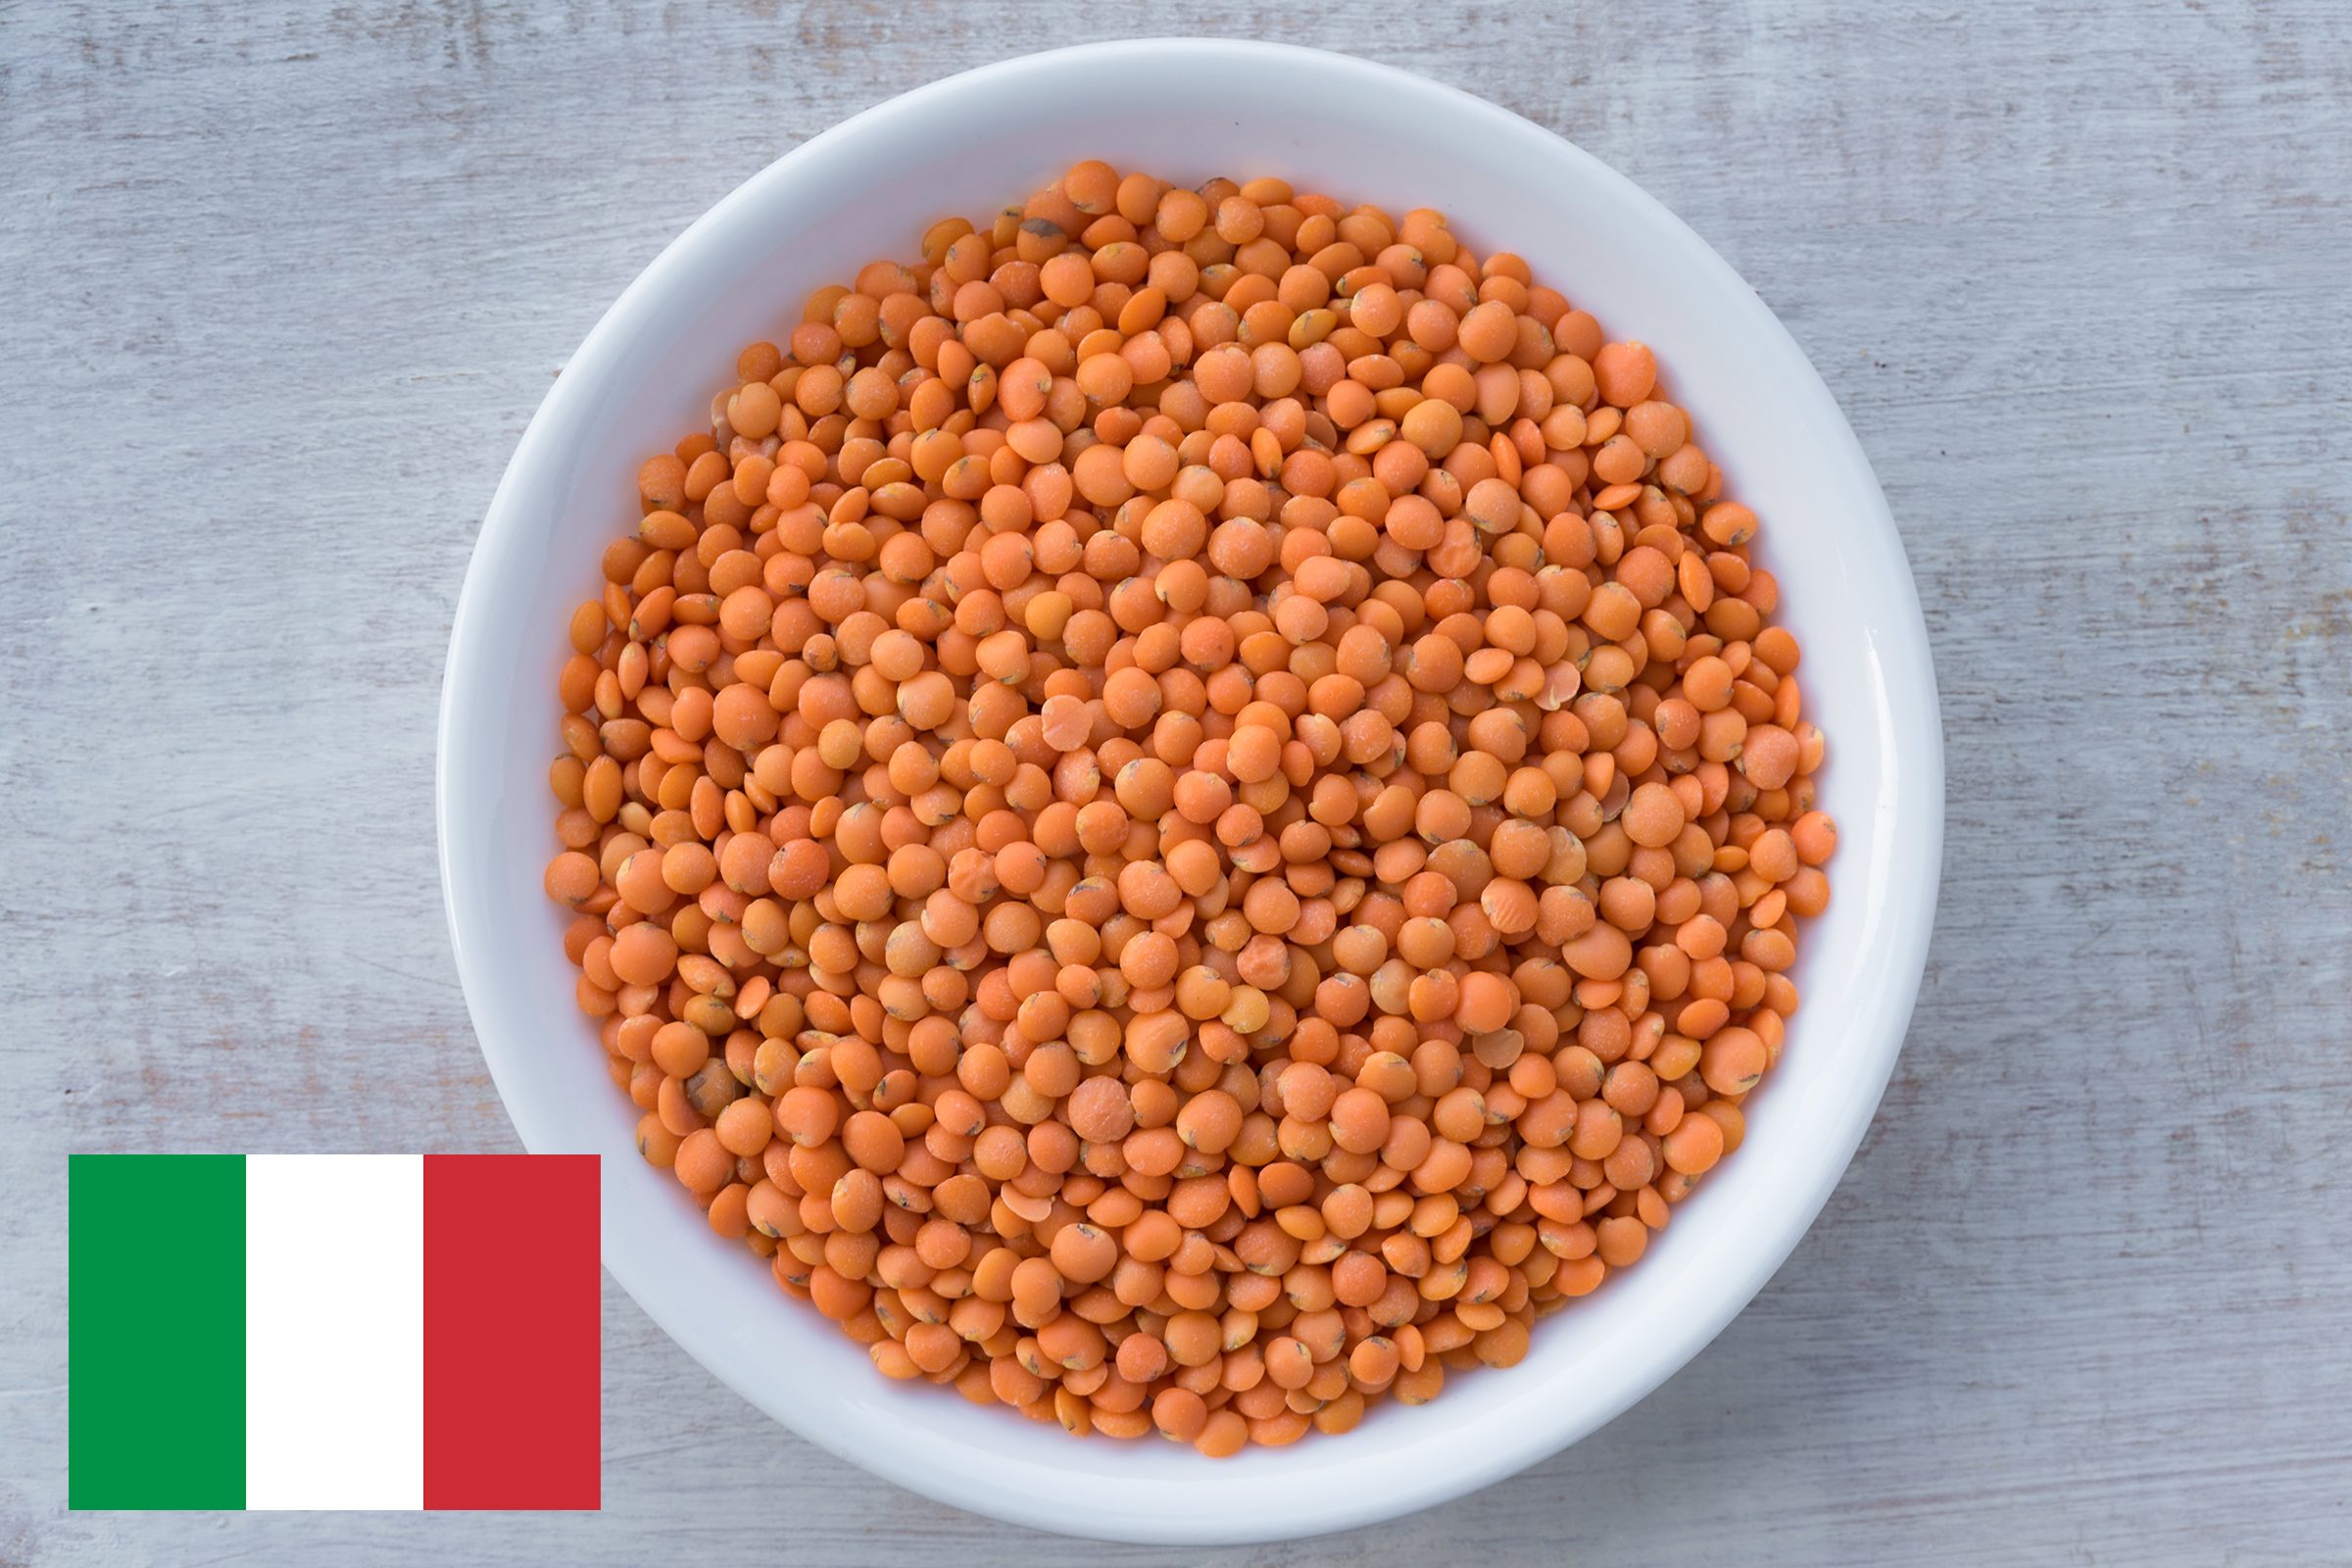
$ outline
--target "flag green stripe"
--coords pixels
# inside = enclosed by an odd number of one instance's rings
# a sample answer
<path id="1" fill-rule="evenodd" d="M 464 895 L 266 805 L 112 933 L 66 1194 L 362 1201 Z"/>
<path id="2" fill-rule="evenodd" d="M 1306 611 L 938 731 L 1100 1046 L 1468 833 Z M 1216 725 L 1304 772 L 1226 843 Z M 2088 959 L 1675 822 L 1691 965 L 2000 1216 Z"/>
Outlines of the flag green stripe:
<path id="1" fill-rule="evenodd" d="M 235 1155 L 74 1155 L 69 1159 L 69 1507 L 75 1509 L 242 1509 L 245 1501 L 245 1169 Z"/>

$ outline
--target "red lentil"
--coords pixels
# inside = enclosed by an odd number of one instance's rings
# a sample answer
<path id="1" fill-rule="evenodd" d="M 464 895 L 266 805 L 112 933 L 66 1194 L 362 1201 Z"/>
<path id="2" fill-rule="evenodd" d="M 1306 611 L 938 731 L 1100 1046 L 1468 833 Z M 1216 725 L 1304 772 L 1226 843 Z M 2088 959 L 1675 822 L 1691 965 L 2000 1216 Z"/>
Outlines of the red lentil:
<path id="1" fill-rule="evenodd" d="M 1745 1100 L 1784 1049 L 1798 920 L 1826 907 L 1837 828 L 1815 806 L 1825 740 L 1802 713 L 1799 650 L 1753 550 L 1759 518 L 1733 499 L 1647 346 L 1606 334 L 1509 254 L 1478 255 L 1428 209 L 1396 217 L 1264 179 L 1181 189 L 1091 160 L 984 224 L 935 224 L 911 266 L 875 262 L 739 357 L 711 422 L 638 469 L 639 516 L 565 627 L 557 853 L 544 875 L 614 1074 L 643 1107 L 639 1152 L 896 1378 L 923 1378 L 1083 1434 L 1160 1435 L 1213 1455 L 1352 1428 L 1372 1401 L 1425 1402 L 1454 1370 L 1521 1360 L 1533 1322 L 1638 1261 L 1677 1201 L 1742 1140 Z"/>

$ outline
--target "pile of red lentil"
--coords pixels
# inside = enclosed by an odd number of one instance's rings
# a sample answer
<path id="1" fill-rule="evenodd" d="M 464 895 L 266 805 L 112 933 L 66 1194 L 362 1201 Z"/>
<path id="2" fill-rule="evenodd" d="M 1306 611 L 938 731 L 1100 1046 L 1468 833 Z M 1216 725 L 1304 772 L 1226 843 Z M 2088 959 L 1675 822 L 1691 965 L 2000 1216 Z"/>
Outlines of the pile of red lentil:
<path id="1" fill-rule="evenodd" d="M 912 266 L 882 260 L 810 297 L 786 341 L 750 344 L 702 430 L 642 465 L 637 524 L 603 555 L 604 587 L 571 619 L 549 895 L 575 912 L 564 942 L 616 1081 L 642 1108 L 639 1150 L 895 1379 L 925 1379 L 1082 1434 L 1163 1435 L 1214 1455 L 1348 1429 L 1382 1396 L 1426 1401 L 1454 1370 L 1520 1361 L 1536 1319 L 1638 1261 L 1680 1200 L 1743 1136 L 1742 1102 L 1783 1048 L 1798 919 L 1825 907 L 1835 827 L 1812 804 L 1824 741 L 1800 713 L 1798 657 L 1754 535 L 1642 342 L 1615 340 L 1508 253 L 1476 255 L 1430 210 L 1396 218 L 1265 178 L 1183 188 L 1090 161 L 985 224 L 937 223 Z"/>

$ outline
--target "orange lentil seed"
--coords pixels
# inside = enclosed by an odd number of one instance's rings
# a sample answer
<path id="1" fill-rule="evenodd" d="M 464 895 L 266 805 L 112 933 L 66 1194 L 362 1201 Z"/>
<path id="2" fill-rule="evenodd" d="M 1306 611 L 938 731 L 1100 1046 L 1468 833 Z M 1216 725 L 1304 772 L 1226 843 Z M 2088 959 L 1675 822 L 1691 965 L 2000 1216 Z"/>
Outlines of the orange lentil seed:
<path id="1" fill-rule="evenodd" d="M 1505 254 L 1476 255 L 1435 212 L 1353 207 L 1269 179 L 1182 188 L 1091 160 L 983 225 L 944 220 L 908 265 L 880 261 L 809 298 L 797 325 L 743 350 L 704 430 L 639 466 L 634 511 L 564 631 L 555 853 L 543 876 L 614 1076 L 643 1107 L 638 1149 L 895 1378 L 925 1377 L 1083 1434 L 1157 1435 L 1214 1456 L 1350 1429 L 1381 1399 L 1425 1402 L 1454 1371 L 1521 1360 L 1534 1323 L 1637 1262 L 1678 1200 L 1740 1147 L 1746 1101 L 1787 1046 L 1800 922 L 1826 907 L 1838 829 L 1816 804 L 1826 741 L 1804 714 L 1800 651 L 1755 554 L 1759 517 L 1733 498 L 1644 343 L 1614 338 Z"/>

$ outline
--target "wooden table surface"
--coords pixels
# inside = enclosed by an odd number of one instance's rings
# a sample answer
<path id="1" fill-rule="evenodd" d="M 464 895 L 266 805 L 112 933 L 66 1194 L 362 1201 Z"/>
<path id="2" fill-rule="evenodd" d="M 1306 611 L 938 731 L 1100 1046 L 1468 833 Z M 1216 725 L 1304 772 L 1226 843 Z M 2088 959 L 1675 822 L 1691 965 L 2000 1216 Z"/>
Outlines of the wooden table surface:
<path id="1" fill-rule="evenodd" d="M 1567 134 L 1644 184 L 1716 244 L 1781 314 L 1839 397 L 1885 483 L 1919 579 L 1942 686 L 1951 822 L 1939 925 L 1908 1048 L 1868 1143 L 1821 1221 L 1750 1310 L 1667 1387 L 1594 1437 L 1511 1482 L 1376 1532 L 1231 1553 L 1102 1549 L 994 1525 L 875 1482 L 770 1425 L 607 1289 L 606 1508 L 599 1516 L 69 1515 L 65 1503 L 64 1153 L 69 1150 L 514 1148 L 469 1034 L 441 921 L 431 820 L 433 726 L 448 622 L 481 514 L 524 420 L 606 303 L 695 215 L 776 155 L 854 111 L 938 75 L 1043 45 L 1127 31 L 1112 5 L 856 4 L 49 4 L 0 7 L 0 804 L 9 1008 L 0 1053 L 12 1120 L 0 1155 L 0 1564 L 1114 1562 L 2206 1562 L 2352 1558 L 2352 1193 L 2339 1162 L 2352 1121 L 2352 11 L 2336 0 L 1984 0 L 1969 5 L 1609 0 L 1564 5 L 1276 7 L 1166 0 L 1141 22 L 1155 31 L 1265 35 L 1351 50 L 1469 88 Z"/>

